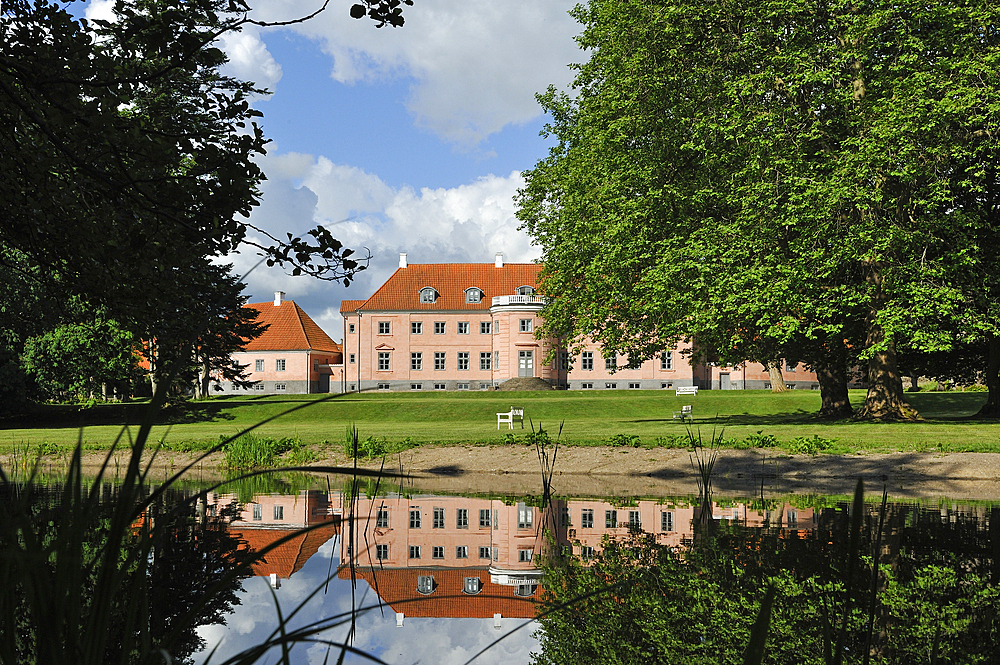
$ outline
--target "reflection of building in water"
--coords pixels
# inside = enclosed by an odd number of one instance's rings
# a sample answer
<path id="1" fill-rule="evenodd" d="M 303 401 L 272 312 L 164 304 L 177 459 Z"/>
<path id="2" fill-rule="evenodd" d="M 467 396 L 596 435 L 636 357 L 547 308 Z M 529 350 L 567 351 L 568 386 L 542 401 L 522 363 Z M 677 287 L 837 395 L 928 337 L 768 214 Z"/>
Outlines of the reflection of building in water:
<path id="1" fill-rule="evenodd" d="M 254 575 L 270 578 L 273 586 L 278 586 L 279 580 L 288 578 L 303 567 L 306 561 L 328 540 L 339 534 L 339 510 L 335 510 L 329 492 L 315 490 L 303 490 L 295 494 L 286 495 L 268 494 L 255 495 L 250 502 L 240 503 L 235 494 L 210 494 L 206 502 L 206 512 L 211 518 L 235 503 L 236 509 L 234 518 L 228 529 L 231 535 L 246 543 L 243 547 L 259 552 L 287 537 L 286 541 L 277 545 L 253 565 Z M 319 524 L 326 525 L 307 531 L 302 529 Z"/>
<path id="2" fill-rule="evenodd" d="M 533 617 L 542 578 L 537 559 L 542 547 L 541 510 L 524 503 L 509 505 L 500 500 L 438 496 L 394 497 L 360 499 L 354 510 L 355 529 L 346 529 L 341 542 L 341 561 L 353 563 L 358 576 L 366 580 L 385 602 L 397 612 L 412 616 L 461 617 Z M 350 578 L 350 570 L 342 567 L 339 577 Z M 349 511 L 345 505 L 343 512 L 346 522 Z"/>

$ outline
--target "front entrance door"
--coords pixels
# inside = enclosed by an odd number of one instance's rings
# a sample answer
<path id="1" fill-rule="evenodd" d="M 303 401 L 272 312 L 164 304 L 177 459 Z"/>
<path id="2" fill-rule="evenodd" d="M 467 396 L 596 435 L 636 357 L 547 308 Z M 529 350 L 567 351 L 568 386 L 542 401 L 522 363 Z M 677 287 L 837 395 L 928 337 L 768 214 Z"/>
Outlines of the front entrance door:
<path id="1" fill-rule="evenodd" d="M 319 374 L 319 393 L 330 393 L 330 374 Z"/>
<path id="2" fill-rule="evenodd" d="M 519 368 L 518 377 L 533 377 L 533 352 L 521 350 L 519 353 Z"/>
<path id="3" fill-rule="evenodd" d="M 720 386 L 721 390 L 730 390 L 731 386 L 730 373 L 721 373 L 720 376 Z"/>

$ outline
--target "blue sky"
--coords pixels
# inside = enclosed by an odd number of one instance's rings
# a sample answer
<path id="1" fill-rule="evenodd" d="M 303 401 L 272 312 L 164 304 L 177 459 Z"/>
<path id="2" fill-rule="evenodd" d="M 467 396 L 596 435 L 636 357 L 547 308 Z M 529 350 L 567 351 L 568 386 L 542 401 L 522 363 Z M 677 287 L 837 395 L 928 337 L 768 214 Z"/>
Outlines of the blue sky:
<path id="1" fill-rule="evenodd" d="M 296 301 L 336 340 L 341 340 L 340 300 L 367 298 L 397 268 L 399 252 L 407 252 L 409 263 L 454 262 L 492 262 L 495 252 L 502 251 L 510 262 L 532 261 L 540 256 L 514 218 L 513 196 L 522 182 L 520 173 L 545 155 L 549 146 L 538 134 L 546 120 L 533 96 L 551 84 L 566 90 L 574 74 L 567 66 L 586 57 L 573 40 L 580 27 L 567 13 L 573 1 L 506 0 L 495 4 L 459 0 L 418 0 L 405 10 L 405 27 L 376 29 L 372 21 L 349 18 L 350 0 L 332 0 L 326 11 L 306 23 L 284 28 L 250 28 L 223 37 L 220 44 L 230 58 L 227 73 L 256 82 L 274 93 L 255 101 L 266 136 L 273 141 L 260 163 L 269 180 L 262 187 L 263 201 L 249 221 L 275 235 L 300 234 L 320 223 L 329 227 L 347 247 L 368 248 L 374 256 L 371 265 L 350 288 L 305 277 L 291 278 L 278 269 L 256 268 L 246 279 L 253 303 L 270 300 L 277 289 Z M 308 15 L 321 5 L 321 0 L 270 0 L 254 9 L 254 19 L 277 21 Z M 114 0 L 91 0 L 86 10 L 88 17 L 108 18 Z M 251 252 L 230 257 L 240 275 L 250 269 L 259 259 Z"/>

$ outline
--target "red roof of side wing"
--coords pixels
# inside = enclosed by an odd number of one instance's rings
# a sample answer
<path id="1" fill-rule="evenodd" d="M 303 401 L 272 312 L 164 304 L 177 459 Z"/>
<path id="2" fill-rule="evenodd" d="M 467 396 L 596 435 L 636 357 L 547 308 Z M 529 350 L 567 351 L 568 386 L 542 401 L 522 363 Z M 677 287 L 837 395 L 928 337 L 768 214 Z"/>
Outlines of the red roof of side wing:
<path id="1" fill-rule="evenodd" d="M 407 267 L 397 269 L 389 279 L 364 303 L 347 311 L 361 310 L 374 311 L 428 311 L 489 310 L 494 296 L 515 295 L 517 287 L 526 286 L 537 288 L 537 279 L 542 268 L 541 264 L 506 264 L 499 268 L 492 264 L 412 264 Z M 427 287 L 434 288 L 438 295 L 434 303 L 421 302 L 420 291 Z M 470 288 L 478 288 L 484 292 L 480 302 L 466 303 L 466 291 Z M 342 303 L 341 312 L 346 311 Z"/>
<path id="2" fill-rule="evenodd" d="M 270 326 L 261 336 L 249 342 L 246 347 L 246 351 L 295 350 L 310 350 L 334 353 L 341 353 L 341 346 L 330 338 L 294 301 L 287 300 L 276 307 L 273 302 L 249 304 L 245 307 L 256 309 L 259 313 L 257 320 Z"/>

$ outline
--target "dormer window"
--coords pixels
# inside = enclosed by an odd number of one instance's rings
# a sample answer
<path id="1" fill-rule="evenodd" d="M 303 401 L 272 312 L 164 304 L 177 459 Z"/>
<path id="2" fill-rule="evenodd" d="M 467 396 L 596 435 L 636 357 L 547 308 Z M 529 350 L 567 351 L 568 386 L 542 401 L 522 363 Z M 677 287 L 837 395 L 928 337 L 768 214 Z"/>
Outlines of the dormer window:
<path id="1" fill-rule="evenodd" d="M 438 296 L 437 292 L 434 288 L 430 287 L 425 287 L 420 290 L 420 303 L 435 303 Z"/>
<path id="2" fill-rule="evenodd" d="M 418 579 L 417 592 L 423 595 L 429 595 L 434 591 L 435 585 L 433 576 L 419 576 Z"/>
<path id="3" fill-rule="evenodd" d="M 523 597 L 530 597 L 535 593 L 537 585 L 531 584 L 518 584 L 515 588 L 514 592 L 516 596 Z"/>
<path id="4" fill-rule="evenodd" d="M 471 287 L 465 291 L 466 295 L 466 303 L 480 303 L 483 297 L 483 293 L 480 289 L 475 287 Z"/>
<path id="5" fill-rule="evenodd" d="M 517 288 L 516 291 L 516 295 L 523 295 L 527 296 L 534 295 L 535 291 L 534 287 L 525 285 Z"/>
<path id="6" fill-rule="evenodd" d="M 482 587 L 481 580 L 477 577 L 468 577 L 464 579 L 463 592 L 469 595 L 476 595 L 481 591 Z"/>

